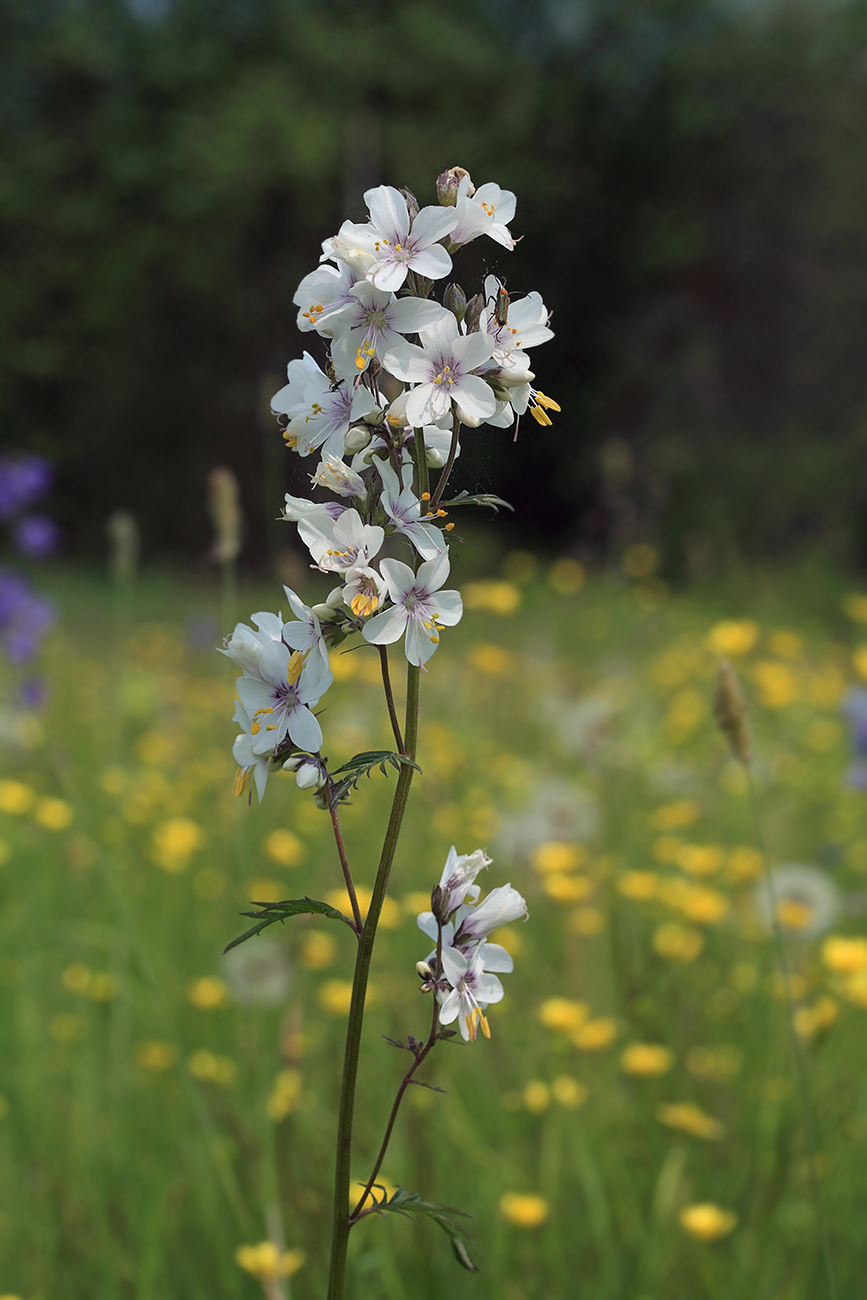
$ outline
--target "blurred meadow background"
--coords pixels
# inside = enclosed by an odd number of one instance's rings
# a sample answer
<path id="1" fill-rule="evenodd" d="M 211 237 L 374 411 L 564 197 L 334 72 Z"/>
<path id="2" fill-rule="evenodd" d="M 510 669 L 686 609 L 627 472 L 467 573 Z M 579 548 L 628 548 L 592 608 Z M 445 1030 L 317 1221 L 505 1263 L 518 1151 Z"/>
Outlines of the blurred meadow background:
<path id="1" fill-rule="evenodd" d="M 554 341 L 533 361 L 562 411 L 550 429 L 475 430 L 464 439 L 457 486 L 505 496 L 516 513 L 460 520 L 453 570 L 466 607 L 423 680 L 420 762 L 375 959 L 357 1126 L 358 1178 L 366 1177 L 405 1061 L 382 1038 L 425 1033 L 428 1013 L 413 966 L 429 947 L 415 926 L 450 848 L 488 847 L 496 876 L 527 895 L 531 920 L 496 936 L 516 957 L 488 1042 L 439 1045 L 424 1076 L 448 1094 L 411 1089 L 382 1180 L 469 1211 L 480 1276 L 462 1272 L 435 1227 L 372 1217 L 352 1232 L 349 1296 L 649 1299 L 830 1296 L 822 1223 L 840 1297 L 859 1293 L 867 1235 L 861 1208 L 867 1147 L 867 387 L 863 359 L 867 336 L 867 3 L 753 0 L 467 0 L 458 12 L 426 0 L 352 6 L 337 0 L 0 0 L 0 546 L 0 1299 L 209 1300 L 219 1296 L 313 1299 L 325 1291 L 336 1104 L 352 957 L 344 928 L 302 916 L 223 956 L 251 899 L 343 897 L 328 821 L 288 775 L 272 778 L 262 807 L 232 797 L 233 671 L 215 649 L 237 620 L 286 606 L 283 581 L 313 604 L 329 590 L 277 516 L 284 492 L 306 490 L 308 466 L 289 462 L 267 402 L 302 347 L 292 295 L 343 218 L 362 219 L 364 188 L 403 183 L 431 203 L 435 175 L 455 163 L 518 194 L 517 251 L 467 265 L 503 276 L 515 298 L 537 288 L 553 312 Z M 391 743 L 373 650 L 335 653 L 325 732 L 331 759 Z M 737 669 L 754 728 L 754 800 L 712 717 L 719 657 Z M 373 773 L 342 818 L 351 858 L 369 886 L 395 778 Z M 228 470 L 238 483 L 241 555 L 220 561 L 208 506 Z M 806 1065 L 813 1137 L 798 1086 L 790 1028 Z M 791 1008 L 773 935 L 775 914 L 789 955 Z"/>

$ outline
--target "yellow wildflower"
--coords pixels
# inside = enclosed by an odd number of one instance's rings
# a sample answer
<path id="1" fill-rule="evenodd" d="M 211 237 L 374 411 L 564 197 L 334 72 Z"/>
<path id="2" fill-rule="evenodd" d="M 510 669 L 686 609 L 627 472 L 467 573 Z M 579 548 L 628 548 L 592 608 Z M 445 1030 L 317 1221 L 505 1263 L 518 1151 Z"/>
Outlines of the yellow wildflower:
<path id="1" fill-rule="evenodd" d="M 659 1121 L 667 1126 L 704 1140 L 714 1141 L 722 1138 L 725 1133 L 725 1127 L 721 1122 L 703 1111 L 692 1102 L 673 1104 L 664 1104 L 657 1107 L 656 1116 Z"/>
<path id="2" fill-rule="evenodd" d="M 500 1198 L 499 1206 L 502 1216 L 516 1226 L 529 1229 L 540 1226 L 547 1218 L 549 1213 L 549 1202 L 541 1195 L 510 1192 Z"/>
<path id="3" fill-rule="evenodd" d="M 587 856 L 586 851 L 582 845 L 557 841 L 549 841 L 538 845 L 532 853 L 531 862 L 533 869 L 544 875 L 549 873 L 560 874 L 576 870 L 584 866 Z"/>
<path id="4" fill-rule="evenodd" d="M 732 1232 L 737 1225 L 738 1217 L 733 1211 L 725 1210 L 711 1203 L 700 1203 L 682 1208 L 679 1217 L 680 1224 L 685 1231 L 698 1240 L 707 1242 L 716 1240 Z"/>
<path id="5" fill-rule="evenodd" d="M 144 1069 L 156 1072 L 161 1072 L 169 1069 L 177 1062 L 177 1052 L 174 1046 L 165 1042 L 154 1040 L 145 1040 L 138 1044 L 136 1050 L 136 1058 L 139 1065 Z"/>
<path id="6" fill-rule="evenodd" d="M 0 785 L 0 811 L 14 815 L 20 815 L 29 811 L 36 799 L 36 795 L 31 787 L 22 782 L 13 780 L 1 780 Z"/>
<path id="7" fill-rule="evenodd" d="M 686 1064 L 687 1071 L 694 1077 L 720 1082 L 724 1082 L 734 1077 L 740 1070 L 744 1056 L 740 1049 L 727 1045 L 721 1045 L 717 1047 L 694 1047 L 687 1053 Z"/>
<path id="8" fill-rule="evenodd" d="M 235 1260 L 242 1269 L 261 1281 L 271 1281 L 281 1277 L 290 1277 L 302 1267 L 306 1259 L 305 1251 L 296 1249 L 283 1252 L 270 1240 L 253 1245 L 242 1245 L 235 1250 Z"/>
<path id="9" fill-rule="evenodd" d="M 573 933 L 589 936 L 601 933 L 605 926 L 605 916 L 597 907 L 580 907 L 572 910 L 569 917 L 569 930 Z"/>
<path id="10" fill-rule="evenodd" d="M 304 844 L 290 831 L 285 829 L 276 829 L 267 836 L 264 842 L 264 848 L 267 855 L 278 864 L 285 867 L 292 867 L 304 860 L 305 852 Z"/>
<path id="11" fill-rule="evenodd" d="M 626 1048 L 621 1057 L 621 1068 L 628 1074 L 651 1077 L 664 1075 L 672 1068 L 674 1061 L 672 1053 L 662 1045 L 654 1044 L 633 1044 Z"/>
<path id="12" fill-rule="evenodd" d="M 540 1004 L 537 1013 L 538 1018 L 546 1028 L 556 1031 L 568 1033 L 585 1024 L 589 1014 L 589 1009 L 586 1003 L 555 996 L 546 1000 Z"/>
<path id="13" fill-rule="evenodd" d="M 523 1098 L 526 1109 L 535 1114 L 542 1113 L 550 1106 L 550 1090 L 547 1084 L 540 1080 L 532 1080 L 524 1087 Z"/>
<path id="14" fill-rule="evenodd" d="M 577 561 L 568 557 L 564 557 L 554 561 L 548 575 L 548 582 L 552 589 L 562 595 L 571 595 L 576 593 L 584 584 L 586 577 L 586 569 Z"/>
<path id="15" fill-rule="evenodd" d="M 618 1034 L 618 1028 L 616 1022 L 612 1019 L 600 1017 L 580 1025 L 570 1033 L 570 1038 L 574 1045 L 585 1051 L 596 1051 L 603 1050 L 614 1042 Z"/>
<path id="16" fill-rule="evenodd" d="M 545 876 L 543 880 L 543 888 L 546 894 L 558 902 L 565 903 L 581 901 L 594 891 L 594 882 L 585 877 L 556 873 Z"/>
<path id="17" fill-rule="evenodd" d="M 200 826 L 188 818 L 179 816 L 171 818 L 158 824 L 154 829 L 152 854 L 154 862 L 163 870 L 170 873 L 178 873 L 185 869 L 191 856 L 204 845 L 204 834 Z"/>
<path id="18" fill-rule="evenodd" d="M 462 590 L 464 608 L 468 609 L 483 610 L 501 615 L 511 615 L 518 609 L 522 598 L 520 589 L 512 583 L 501 581 L 478 581 L 468 583 Z"/>
<path id="19" fill-rule="evenodd" d="M 379 922 L 381 929 L 395 929 L 402 923 L 403 915 L 401 907 L 393 898 L 385 896 Z M 352 916 L 351 904 L 345 888 L 337 888 L 327 892 L 325 896 L 327 902 L 340 910 L 347 916 Z M 372 890 L 365 886 L 356 885 L 356 896 L 362 919 L 366 917 L 372 896 Z M 428 908 L 430 903 L 428 898 Z"/>
<path id="20" fill-rule="evenodd" d="M 318 930 L 310 930 L 304 934 L 301 943 L 299 955 L 299 963 L 308 970 L 322 970 L 333 964 L 337 954 L 337 943 L 333 935 L 327 932 Z"/>
<path id="21" fill-rule="evenodd" d="M 569 1075 L 561 1074 L 554 1079 L 551 1085 L 551 1094 L 560 1105 L 569 1108 L 578 1108 L 585 1103 L 589 1095 L 589 1090 L 583 1082 Z"/>
<path id="22" fill-rule="evenodd" d="M 825 940 L 822 946 L 822 960 L 827 968 L 837 973 L 851 973 L 867 970 L 867 938 L 830 935 Z"/>
<path id="23" fill-rule="evenodd" d="M 680 848 L 677 859 L 678 866 L 689 875 L 698 876 L 704 876 L 716 873 L 724 861 L 724 850 L 718 845 L 709 845 L 683 844 Z"/>
<path id="24" fill-rule="evenodd" d="M 514 657 L 510 652 L 497 645 L 484 643 L 476 643 L 468 648 L 466 655 L 466 660 L 469 665 L 485 675 L 494 676 L 507 676 L 513 671 Z"/>
<path id="25" fill-rule="evenodd" d="M 727 657 L 734 657 L 747 654 L 754 648 L 759 636 L 759 629 L 754 622 L 747 620 L 725 620 L 715 625 L 708 635 L 708 646 L 715 654 Z"/>
<path id="26" fill-rule="evenodd" d="M 693 824 L 699 819 L 701 812 L 700 806 L 693 800 L 681 800 L 674 803 L 660 806 L 650 814 L 649 822 L 652 829 L 665 832 L 685 828 Z"/>
<path id="27" fill-rule="evenodd" d="M 57 832 L 67 829 L 73 819 L 73 810 L 69 803 L 61 799 L 45 797 L 39 800 L 33 812 L 33 819 L 45 829 Z"/>
<path id="28" fill-rule="evenodd" d="M 704 938 L 701 932 L 691 927 L 686 927 L 674 922 L 667 922 L 658 927 L 653 936 L 653 945 L 656 952 L 667 959 L 687 963 L 692 962 L 702 952 L 704 945 Z"/>
<path id="29" fill-rule="evenodd" d="M 187 985 L 186 994 L 189 1001 L 196 1007 L 200 1009 L 215 1009 L 225 1006 L 229 1000 L 229 988 L 223 980 L 215 976 L 206 976 L 193 981 Z"/>
<path id="30" fill-rule="evenodd" d="M 810 1006 L 802 1006 L 796 1009 L 794 1019 L 796 1031 L 803 1038 L 810 1038 L 829 1029 L 839 1017 L 839 1005 L 834 999 L 828 996 L 823 996 Z"/>
<path id="31" fill-rule="evenodd" d="M 637 901 L 648 901 L 656 897 L 659 887 L 659 878 L 653 871 L 626 871 L 616 879 L 616 889 L 625 897 Z"/>
<path id="32" fill-rule="evenodd" d="M 229 1086 L 234 1083 L 237 1076 L 237 1065 L 231 1058 L 217 1055 L 205 1049 L 199 1049 L 191 1054 L 188 1060 L 188 1067 L 192 1076 L 201 1081 L 212 1082 L 220 1086 Z"/>
<path id="33" fill-rule="evenodd" d="M 266 1105 L 268 1116 L 275 1123 L 280 1121 L 297 1108 L 303 1092 L 303 1082 L 301 1073 L 294 1069 L 288 1068 L 280 1071 L 274 1081 Z"/>

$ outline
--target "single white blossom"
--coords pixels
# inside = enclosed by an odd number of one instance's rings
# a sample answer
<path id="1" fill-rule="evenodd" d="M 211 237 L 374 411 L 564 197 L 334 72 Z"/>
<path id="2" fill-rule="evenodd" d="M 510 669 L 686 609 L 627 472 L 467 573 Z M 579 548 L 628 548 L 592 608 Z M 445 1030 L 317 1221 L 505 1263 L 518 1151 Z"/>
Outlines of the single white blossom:
<path id="1" fill-rule="evenodd" d="M 441 626 L 455 626 L 462 616 L 462 603 L 459 591 L 439 591 L 449 572 L 449 554 L 445 549 L 436 558 L 421 564 L 417 574 L 402 561 L 383 559 L 380 566 L 394 606 L 369 620 L 363 628 L 364 639 L 374 644 L 392 644 L 405 633 L 405 654 L 410 663 L 421 666 L 434 654 L 438 645 Z"/>
<path id="2" fill-rule="evenodd" d="M 451 312 L 419 335 L 422 346 L 406 343 L 399 344 L 387 353 L 384 360 L 385 368 L 397 378 L 414 386 L 404 400 L 408 423 L 416 428 L 435 423 L 454 409 L 462 423 L 475 426 L 495 413 L 496 399 L 488 384 L 473 372 L 492 357 L 496 343 L 490 335 L 480 332 L 461 337 L 457 321 Z"/>
<path id="3" fill-rule="evenodd" d="M 448 313 L 445 308 L 433 301 L 410 296 L 395 299 L 391 292 L 379 289 L 367 280 L 354 286 L 346 302 L 330 315 L 328 322 L 335 336 L 331 351 L 335 372 L 341 378 L 354 379 L 367 368 L 374 356 L 382 361 L 390 348 L 401 342 L 403 335 L 416 333 L 431 326 Z"/>
<path id="4" fill-rule="evenodd" d="M 420 502 L 412 488 L 413 464 L 409 459 L 402 465 L 401 482 L 388 460 L 376 460 L 383 485 L 380 503 L 396 531 L 406 536 L 424 559 L 431 560 L 447 548 L 440 528 L 422 520 L 423 512 L 426 520 L 428 512 L 427 505 Z"/>
<path id="5" fill-rule="evenodd" d="M 451 257 L 438 242 L 452 231 L 457 221 L 456 210 L 434 205 L 422 208 L 412 220 L 405 200 L 396 188 L 384 185 L 367 191 L 364 196 L 370 216 L 374 260 L 367 272 L 367 278 L 377 289 L 395 292 L 402 286 L 409 271 L 430 279 L 441 279 L 451 271 Z"/>

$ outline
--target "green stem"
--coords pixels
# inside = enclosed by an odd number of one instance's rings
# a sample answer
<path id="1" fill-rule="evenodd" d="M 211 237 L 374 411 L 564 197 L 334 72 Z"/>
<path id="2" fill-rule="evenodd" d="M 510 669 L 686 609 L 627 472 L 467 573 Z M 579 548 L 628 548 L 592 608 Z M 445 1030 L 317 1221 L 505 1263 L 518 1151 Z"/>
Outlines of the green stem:
<path id="1" fill-rule="evenodd" d="M 418 495 L 422 503 L 422 510 L 424 510 L 424 499 L 426 493 L 429 497 L 429 474 L 423 430 L 418 428 L 414 430 L 415 448 L 415 456 L 418 473 Z"/>
<path id="2" fill-rule="evenodd" d="M 342 1300 L 345 1282 L 348 1240 L 350 1225 L 349 1200 L 353 1120 L 365 1001 L 374 943 L 414 771 L 409 765 L 402 765 L 384 841 L 370 905 L 358 949 L 348 1022 L 338 1128 L 331 1264 L 327 1300 Z M 411 760 L 415 759 L 417 745 L 420 669 L 412 664 L 408 665 L 406 713 L 404 733 L 406 753 Z"/>
<path id="3" fill-rule="evenodd" d="M 333 801 L 333 782 L 330 777 L 326 788 L 333 831 L 339 858 L 344 878 L 345 885 L 352 909 L 356 933 L 360 936 L 363 924 L 341 830 L 336 802 Z"/>
<path id="4" fill-rule="evenodd" d="M 380 645 L 378 649 L 380 654 L 383 686 L 394 737 L 398 751 L 401 755 L 406 756 L 406 752 L 401 734 L 391 685 L 388 661 L 387 645 Z"/>
<path id="5" fill-rule="evenodd" d="M 447 460 L 439 479 L 429 507 L 430 511 L 434 512 L 437 508 L 441 499 L 456 458 L 459 436 L 460 422 L 456 414 L 453 418 L 453 431 Z"/>

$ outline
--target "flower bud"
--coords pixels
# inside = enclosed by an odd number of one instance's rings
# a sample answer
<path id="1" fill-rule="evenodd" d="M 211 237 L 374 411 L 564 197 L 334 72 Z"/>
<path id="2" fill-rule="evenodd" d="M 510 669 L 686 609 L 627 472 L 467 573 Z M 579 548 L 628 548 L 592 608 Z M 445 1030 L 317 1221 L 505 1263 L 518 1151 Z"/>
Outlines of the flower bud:
<path id="1" fill-rule="evenodd" d="M 419 213 L 419 204 L 414 194 L 407 187 L 402 187 L 399 191 L 405 200 L 411 221 L 415 220 Z"/>
<path id="2" fill-rule="evenodd" d="M 349 430 L 345 439 L 345 451 L 354 453 L 363 450 L 371 441 L 371 434 L 369 429 L 363 425 L 354 425 Z"/>
<path id="3" fill-rule="evenodd" d="M 458 284 L 448 283 L 443 298 L 443 304 L 445 308 L 453 313 L 459 325 L 462 323 L 467 309 L 467 301 L 463 289 Z"/>
<path id="4" fill-rule="evenodd" d="M 381 396 L 391 403 L 403 392 L 403 383 L 383 369 L 378 378 L 378 384 Z"/>
<path id="5" fill-rule="evenodd" d="M 442 206 L 455 206 L 461 181 L 466 177 L 466 185 L 465 192 L 469 198 L 474 194 L 475 188 L 467 171 L 461 167 L 453 167 L 442 173 L 437 179 L 436 185 L 438 200 Z"/>
<path id="6" fill-rule="evenodd" d="M 440 922 L 444 924 L 447 919 L 449 908 L 450 896 L 450 891 L 438 884 L 432 889 L 431 898 L 431 910 L 435 918 Z"/>
<path id="7" fill-rule="evenodd" d="M 296 771 L 296 782 L 300 790 L 309 790 L 320 789 L 325 785 L 326 779 L 317 762 L 303 761 Z"/>
<path id="8" fill-rule="evenodd" d="M 283 762 L 282 766 L 282 770 L 288 772 L 295 772 L 302 762 L 307 761 L 307 755 L 299 754 L 290 757 Z"/>
<path id="9" fill-rule="evenodd" d="M 485 300 L 482 294 L 476 294 L 467 304 L 464 321 L 467 333 L 478 332 L 479 324 L 480 317 L 485 305 Z"/>
<path id="10" fill-rule="evenodd" d="M 423 961 L 418 961 L 415 968 L 418 976 L 421 980 L 426 981 L 430 980 L 433 976 L 433 970 L 427 962 Z"/>

